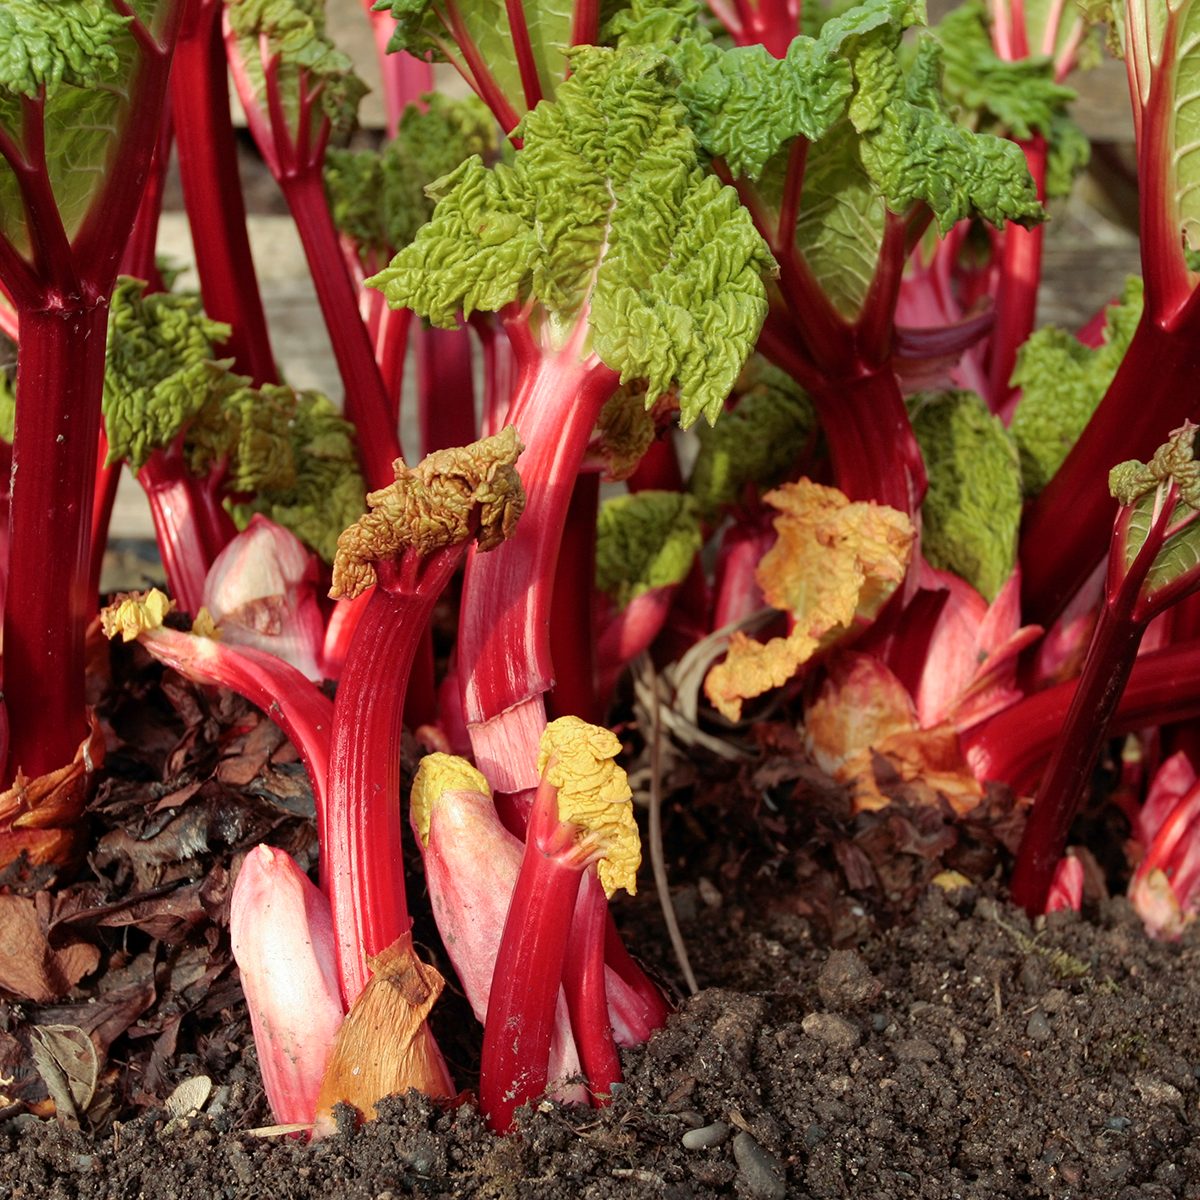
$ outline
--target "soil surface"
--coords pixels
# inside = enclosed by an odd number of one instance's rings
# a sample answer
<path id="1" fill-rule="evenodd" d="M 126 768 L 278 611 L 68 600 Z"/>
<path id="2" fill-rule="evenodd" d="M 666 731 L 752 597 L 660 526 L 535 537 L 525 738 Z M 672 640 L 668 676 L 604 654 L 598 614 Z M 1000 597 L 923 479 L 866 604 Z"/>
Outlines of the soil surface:
<path id="1" fill-rule="evenodd" d="M 624 1053 L 626 1081 L 606 1108 L 573 1110 L 547 1101 L 521 1117 L 518 1137 L 493 1138 L 469 1100 L 446 1112 L 415 1096 L 387 1101 L 381 1119 L 357 1129 L 347 1113 L 338 1135 L 313 1145 L 260 1131 L 270 1124 L 226 932 L 230 882 L 247 848 L 269 839 L 311 865 L 315 851 L 308 784 L 291 748 L 272 725 L 230 694 L 197 688 L 118 647 L 102 714 L 110 773 L 93 800 L 88 860 L 71 881 L 10 870 L 0 890 L 28 937 L 0 957 L 0 997 L 22 989 L 40 1000 L 0 1002 L 0 1199 L 163 1200 L 179 1197 L 671 1197 L 961 1197 L 1200 1198 L 1200 935 L 1172 944 L 1149 942 L 1123 899 L 1109 899 L 1102 855 L 1091 857 L 1085 915 L 1057 914 L 1036 927 L 995 897 L 994 883 L 946 890 L 931 878 L 949 867 L 986 881 L 1002 875 L 1020 815 L 1011 797 L 993 793 L 964 820 L 934 794 L 879 776 L 892 804 L 879 812 L 852 814 L 846 795 L 804 763 L 787 721 L 756 722 L 742 762 L 704 761 L 675 749 L 665 760 L 664 853 L 684 938 L 700 988 L 646 1046 Z M 480 1037 L 422 907 L 419 862 L 411 863 L 418 944 L 450 980 L 436 1013 L 436 1032 L 461 1088 L 475 1086 Z M 627 940 L 670 985 L 681 981 L 647 871 L 644 894 L 617 909 Z M 1111 810 L 1097 809 L 1087 826 L 1094 838 L 1120 839 Z M 644 775 L 645 750 L 631 724 L 624 728 L 635 782 Z"/>

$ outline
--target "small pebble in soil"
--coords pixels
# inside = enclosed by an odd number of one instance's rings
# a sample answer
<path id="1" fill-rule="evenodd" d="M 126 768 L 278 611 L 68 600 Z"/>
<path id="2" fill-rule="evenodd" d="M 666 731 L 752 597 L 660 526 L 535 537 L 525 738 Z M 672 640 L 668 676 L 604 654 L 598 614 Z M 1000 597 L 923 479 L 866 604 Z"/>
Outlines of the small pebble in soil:
<path id="1" fill-rule="evenodd" d="M 1040 1009 L 1035 1009 L 1028 1019 L 1026 1026 L 1026 1035 L 1035 1042 L 1043 1042 L 1049 1040 L 1052 1036 L 1052 1030 L 1049 1022 L 1044 1012 Z"/>
<path id="2" fill-rule="evenodd" d="M 817 1012 L 807 1015 L 802 1022 L 802 1029 L 807 1035 L 837 1051 L 846 1052 L 855 1048 L 859 1044 L 860 1032 L 857 1026 L 847 1019 L 834 1013 L 824 1012 Z"/>
<path id="3" fill-rule="evenodd" d="M 690 1150 L 701 1150 L 721 1145 L 728 1137 L 731 1128 L 725 1122 L 718 1120 L 699 1128 L 691 1129 L 682 1135 L 681 1142 L 684 1148 Z"/>
<path id="4" fill-rule="evenodd" d="M 748 1193 L 756 1200 L 784 1200 L 787 1192 L 783 1165 L 776 1157 L 761 1147 L 749 1133 L 739 1132 L 733 1140 L 733 1152 Z"/>
<path id="5" fill-rule="evenodd" d="M 833 950 L 829 955 L 818 976 L 817 988 L 823 1002 L 829 1009 L 836 1011 L 869 1006 L 882 992 L 882 985 L 871 972 L 864 958 L 856 950 Z"/>

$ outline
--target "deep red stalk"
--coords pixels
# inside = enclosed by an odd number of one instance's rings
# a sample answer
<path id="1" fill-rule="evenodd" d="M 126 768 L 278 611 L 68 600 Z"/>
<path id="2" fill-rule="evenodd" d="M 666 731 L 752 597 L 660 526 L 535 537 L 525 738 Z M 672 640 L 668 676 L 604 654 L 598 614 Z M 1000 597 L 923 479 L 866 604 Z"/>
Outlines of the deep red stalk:
<path id="1" fill-rule="evenodd" d="M 371 295 L 381 302 L 378 311 L 378 322 L 374 338 L 376 358 L 389 404 L 389 410 L 392 421 L 398 428 L 402 401 L 403 384 L 410 332 L 413 319 L 412 311 L 408 309 L 392 309 L 383 302 L 382 294 L 372 290 Z"/>
<path id="2" fill-rule="evenodd" d="M 157 266 L 156 255 L 158 232 L 161 215 L 166 173 L 170 157 L 172 141 L 172 122 L 167 104 L 146 184 L 122 262 L 121 273 L 146 281 L 151 291 L 164 291 L 164 283 Z"/>
<path id="3" fill-rule="evenodd" d="M 625 482 L 630 493 L 648 490 L 684 491 L 684 481 L 674 440 L 669 429 L 658 436 L 645 453 L 634 471 Z"/>
<path id="4" fill-rule="evenodd" d="M 88 583 L 89 595 L 89 612 L 98 607 L 99 586 L 111 519 L 121 475 L 122 462 L 105 465 L 108 453 L 108 442 L 101 422 L 95 465 L 91 522 Z"/>
<path id="5" fill-rule="evenodd" d="M 888 362 L 893 352 L 895 313 L 901 283 L 910 248 L 908 242 L 908 224 L 904 217 L 886 212 L 884 234 L 877 257 L 876 268 L 854 328 L 857 357 L 863 365 L 874 366 Z"/>
<path id="6" fill-rule="evenodd" d="M 606 896 L 593 868 L 584 873 L 577 893 L 570 937 L 563 966 L 562 982 L 570 1016 L 572 1030 L 590 1093 L 595 1102 L 607 1103 L 613 1085 L 622 1081 L 623 1077 L 609 1013 L 605 975 L 605 938 L 609 908 Z"/>
<path id="7" fill-rule="evenodd" d="M 1186 417 L 1200 415 L 1196 394 L 1188 382 L 1200 376 L 1200 302 L 1194 297 L 1169 325 L 1160 324 L 1145 311 L 1116 375 L 1094 416 L 1053 479 L 1025 512 L 1019 555 L 1023 576 L 1023 612 L 1029 622 L 1050 626 L 1105 553 L 1107 528 L 1112 521 L 1112 501 L 1107 489 L 1108 471 L 1120 461 L 1135 458 L 1148 461 L 1168 431 L 1179 426 Z"/>
<path id="8" fill-rule="evenodd" d="M 1009 222 L 1004 229 L 995 312 L 995 321 L 990 346 L 988 403 L 991 409 L 1010 421 L 1017 399 L 1009 383 L 1014 369 L 1018 352 L 1035 328 L 1037 297 L 1041 274 L 1043 225 L 1027 228 Z M 1047 148 L 1044 136 L 1037 134 L 1029 141 L 1020 143 L 1040 200 L 1044 202 Z"/>
<path id="9" fill-rule="evenodd" d="M 505 0 L 505 7 L 525 102 L 527 109 L 532 110 L 542 99 L 542 90 L 524 11 L 522 0 Z"/>
<path id="10" fill-rule="evenodd" d="M 453 0 L 445 0 L 444 7 L 450 34 L 461 53 L 466 67 L 464 78 L 488 106 L 506 134 L 510 135 L 520 120 L 520 115 L 516 112 L 496 81 L 462 19 Z M 512 139 L 516 145 L 520 139 Z"/>
<path id="11" fill-rule="evenodd" d="M 445 330 L 422 325 L 416 335 L 418 392 L 418 407 L 423 453 L 428 454 L 439 449 L 467 445 L 478 438 L 469 329 Z"/>
<path id="12" fill-rule="evenodd" d="M 605 931 L 605 962 L 638 997 L 642 1001 L 643 1009 L 641 1025 L 637 1031 L 643 1040 L 647 1039 L 653 1031 L 664 1026 L 671 1010 L 660 988 L 648 977 L 643 969 L 630 955 L 618 931 L 612 916 L 611 909 L 607 909 Z"/>
<path id="13" fill-rule="evenodd" d="M 1008 782 L 1018 793 L 1031 790 L 1063 727 L 1078 681 L 1070 680 L 1026 697 L 967 732 L 962 739 L 963 747 L 978 778 Z M 1108 736 L 1116 736 L 1169 721 L 1188 721 L 1200 716 L 1200 640 L 1191 640 L 1137 656 L 1129 680 L 1108 728 Z"/>
<path id="14" fill-rule="evenodd" d="M 854 377 L 830 378 L 809 394 L 826 439 L 837 486 L 852 500 L 867 500 L 888 505 L 910 515 L 916 513 L 927 486 L 923 462 L 895 374 L 889 363 Z"/>
<path id="15" fill-rule="evenodd" d="M 93 295 L 89 302 L 54 295 L 41 310 L 21 308 L 21 338 L 16 388 L 16 419 L 12 461 L 8 578 L 10 592 L 21 600 L 5 605 L 3 680 L 10 724 L 9 767 L 33 778 L 69 764 L 86 734 L 84 690 L 84 634 L 91 615 L 89 577 L 93 479 L 99 432 L 108 308 L 105 298 Z"/>
<path id="16" fill-rule="evenodd" d="M 1057 862 L 1062 856 L 1071 826 L 1085 794 L 1119 700 L 1129 678 L 1145 623 L 1131 618 L 1128 612 L 1105 605 L 1101 611 L 1084 670 L 1079 680 L 1058 741 L 1025 826 L 1010 886 L 1012 898 L 1032 915 L 1043 911 Z"/>
<path id="17" fill-rule="evenodd" d="M 541 698 L 555 684 L 549 637 L 555 567 L 572 488 L 601 408 L 618 386 L 618 376 L 593 356 L 581 360 L 576 344 L 586 335 L 586 322 L 581 321 L 579 330 L 562 350 L 540 353 L 530 348 L 521 354 L 520 377 L 506 420 L 515 425 L 525 447 L 518 466 L 528 496 L 525 511 L 511 539 L 495 553 L 468 555 L 457 647 L 464 711 L 480 767 L 498 791 L 513 792 L 536 786 L 537 741 L 545 721 Z"/>
<path id="18" fill-rule="evenodd" d="M 319 832 L 321 851 L 321 886 L 331 902 L 343 999 L 350 1007 L 370 977 L 367 959 L 387 948 L 410 927 L 403 877 L 400 801 L 400 753 L 406 693 L 413 661 L 437 600 L 465 554 L 464 544 L 435 552 L 422 562 L 411 552 L 404 552 L 398 565 L 380 564 L 380 579 L 357 626 L 343 670 L 334 707 L 327 810 Z"/>
<path id="19" fill-rule="evenodd" d="M 573 714 L 592 724 L 602 724 L 604 715 L 596 684 L 596 647 L 597 633 L 592 600 L 595 583 L 596 540 L 600 486 L 598 472 L 588 471 L 577 475 L 571 494 L 555 571 L 549 635 L 551 660 L 555 671 L 555 684 L 547 699 L 550 718 Z"/>
<path id="20" fill-rule="evenodd" d="M 574 0 L 571 32 L 571 45 L 589 45 L 596 44 L 599 36 L 600 14 L 600 0 Z"/>
<path id="21" fill-rule="evenodd" d="M 1058 860 L 1063 856 L 1072 822 L 1083 803 L 1112 716 L 1132 670 L 1139 645 L 1149 621 L 1182 593 L 1197 588 L 1196 572 L 1185 572 L 1155 593 L 1142 594 L 1148 574 L 1174 526 L 1172 522 L 1179 500 L 1179 485 L 1173 481 L 1158 488 L 1149 529 L 1131 562 L 1125 563 L 1125 552 L 1135 505 L 1120 508 L 1111 540 L 1104 601 L 1062 732 L 1040 786 L 1022 836 L 1011 884 L 1012 897 L 1032 914 L 1043 912 Z"/>
<path id="22" fill-rule="evenodd" d="M 339 250 L 338 237 L 327 204 L 319 167 L 280 177 L 279 182 L 297 226 L 345 390 L 344 411 L 357 430 L 357 443 L 365 477 L 370 490 L 385 487 L 395 479 L 392 462 L 401 455 L 400 439 L 391 418 L 392 407 L 377 365 L 367 330 L 358 312 L 356 292 Z"/>
<path id="23" fill-rule="evenodd" d="M 500 335 L 493 314 L 477 313 L 472 315 L 470 323 L 480 341 L 483 359 L 483 400 L 480 428 L 480 436 L 491 436 L 501 429 L 513 389 L 514 356 L 508 339 Z"/>
<path id="24" fill-rule="evenodd" d="M 200 510 L 199 482 L 192 477 L 180 452 L 175 448 L 171 451 L 155 450 L 137 475 L 148 500 L 159 550 L 171 595 L 183 611 L 195 616 L 202 604 L 204 580 L 212 562 L 207 541 L 205 520 Z"/>
<path id="25" fill-rule="evenodd" d="M 229 324 L 233 331 L 224 349 L 234 358 L 236 371 L 250 376 L 256 386 L 278 381 L 247 231 L 245 206 L 239 178 L 236 141 L 230 111 L 226 57 L 219 16 L 223 8 L 219 0 L 188 0 L 171 79 L 175 116 L 175 135 L 184 202 L 193 236 L 195 258 L 205 310 L 210 318 Z"/>
<path id="26" fill-rule="evenodd" d="M 571 861 L 572 833 L 557 818 L 557 789 L 543 780 L 539 785 L 530 818 L 524 854 L 500 944 L 491 988 L 483 1043 L 479 1092 L 480 1106 L 490 1127 L 497 1132 L 510 1131 L 516 1109 L 542 1093 L 546 1086 L 549 1049 L 554 1026 L 556 1001 L 565 963 L 573 913 L 585 863 Z"/>

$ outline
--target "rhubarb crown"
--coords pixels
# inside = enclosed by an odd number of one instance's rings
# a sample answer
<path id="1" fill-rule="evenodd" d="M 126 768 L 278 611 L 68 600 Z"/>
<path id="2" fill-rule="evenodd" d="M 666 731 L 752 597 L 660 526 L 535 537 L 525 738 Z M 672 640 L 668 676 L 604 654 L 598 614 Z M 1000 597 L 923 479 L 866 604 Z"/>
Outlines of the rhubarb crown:
<path id="1" fill-rule="evenodd" d="M 593 845 L 599 854 L 596 872 L 609 898 L 620 888 L 636 893 L 636 873 L 641 860 L 640 840 L 632 805 L 632 794 L 625 771 L 614 761 L 621 749 L 620 741 L 611 731 L 588 723 L 576 717 L 565 717 L 549 722 L 539 744 L 538 773 L 556 788 L 559 822 L 579 827 L 583 832 L 582 840 Z"/>
<path id="2" fill-rule="evenodd" d="M 514 464 L 523 448 L 514 426 L 507 427 L 498 434 L 464 447 L 435 451 L 410 470 L 400 458 L 394 464 L 395 482 L 367 496 L 368 512 L 341 533 L 334 562 L 331 596 L 353 598 L 377 582 L 376 565 L 409 548 L 422 557 L 441 549 L 475 539 L 481 552 L 494 549 L 510 536 L 524 507 L 525 494 Z"/>

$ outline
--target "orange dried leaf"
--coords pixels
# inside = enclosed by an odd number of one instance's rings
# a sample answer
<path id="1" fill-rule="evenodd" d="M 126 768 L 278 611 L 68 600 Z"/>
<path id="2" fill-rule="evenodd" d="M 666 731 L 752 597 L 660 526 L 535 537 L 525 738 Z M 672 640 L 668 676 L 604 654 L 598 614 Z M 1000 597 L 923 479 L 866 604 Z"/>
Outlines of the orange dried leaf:
<path id="1" fill-rule="evenodd" d="M 974 808 L 982 796 L 982 789 L 964 760 L 954 728 L 946 725 L 921 730 L 913 702 L 903 685 L 882 662 L 868 655 L 847 653 L 833 666 L 828 679 L 805 715 L 806 744 L 816 763 L 832 777 L 853 787 L 856 810 L 884 808 L 889 802 L 877 783 L 873 757 L 884 757 L 902 782 L 919 782 L 946 797 L 959 814 Z"/>
<path id="2" fill-rule="evenodd" d="M 778 538 L 757 567 L 756 578 L 768 603 L 790 614 L 794 623 L 791 635 L 762 644 L 737 634 L 724 661 L 712 669 L 705 681 L 706 696 L 730 721 L 740 718 L 741 702 L 783 685 L 819 650 L 827 647 L 858 623 L 873 619 L 903 580 L 912 554 L 916 531 L 907 515 L 883 505 L 850 501 L 841 491 L 802 479 L 769 492 L 765 498 L 780 514 L 773 522 Z"/>

